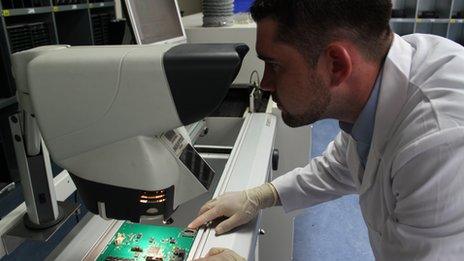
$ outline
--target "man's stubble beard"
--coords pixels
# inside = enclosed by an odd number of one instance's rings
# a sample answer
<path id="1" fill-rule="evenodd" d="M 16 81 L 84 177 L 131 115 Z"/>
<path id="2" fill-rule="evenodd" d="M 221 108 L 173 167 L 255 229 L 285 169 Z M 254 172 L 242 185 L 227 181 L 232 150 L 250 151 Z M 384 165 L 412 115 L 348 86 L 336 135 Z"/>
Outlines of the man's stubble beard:
<path id="1" fill-rule="evenodd" d="M 329 91 L 322 80 L 318 75 L 313 75 L 308 81 L 308 85 L 312 86 L 311 90 L 313 94 L 311 99 L 307 101 L 307 109 L 304 113 L 297 115 L 291 114 L 284 109 L 282 111 L 282 118 L 285 124 L 293 128 L 299 127 L 311 124 L 319 120 L 324 116 L 329 105 L 331 100 L 331 96 Z"/>

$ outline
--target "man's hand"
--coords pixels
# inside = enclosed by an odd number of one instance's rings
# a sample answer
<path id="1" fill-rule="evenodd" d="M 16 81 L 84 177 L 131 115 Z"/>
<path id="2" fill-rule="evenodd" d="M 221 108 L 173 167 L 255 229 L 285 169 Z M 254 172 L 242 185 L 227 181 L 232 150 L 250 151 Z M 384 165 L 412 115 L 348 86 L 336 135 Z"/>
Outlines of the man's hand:
<path id="1" fill-rule="evenodd" d="M 259 210 L 268 207 L 274 206 L 278 200 L 277 192 L 271 183 L 267 183 L 261 186 L 243 191 L 227 193 L 209 201 L 200 208 L 199 215 L 188 227 L 194 229 L 215 219 L 224 216 L 229 218 L 217 225 L 216 229 L 216 234 L 219 235 L 227 232 L 238 226 L 249 222 L 257 215 Z"/>
<path id="2" fill-rule="evenodd" d="M 212 248 L 204 258 L 201 258 L 194 261 L 247 261 L 242 257 L 238 255 L 238 254 L 231 250 L 223 248 Z"/>

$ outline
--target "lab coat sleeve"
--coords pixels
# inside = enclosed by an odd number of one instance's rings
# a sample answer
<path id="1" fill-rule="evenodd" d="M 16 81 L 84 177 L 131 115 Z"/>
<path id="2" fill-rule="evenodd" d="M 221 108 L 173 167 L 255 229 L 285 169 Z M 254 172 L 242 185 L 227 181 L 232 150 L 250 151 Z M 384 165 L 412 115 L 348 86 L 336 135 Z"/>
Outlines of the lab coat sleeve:
<path id="1" fill-rule="evenodd" d="M 323 155 L 314 159 L 306 166 L 302 168 L 297 168 L 283 175 L 272 182 L 278 193 L 280 201 L 285 211 L 287 212 L 311 206 L 334 199 L 344 195 L 356 193 L 357 192 L 346 163 L 346 154 L 348 142 L 348 134 L 341 132 L 329 145 Z"/>
<path id="2" fill-rule="evenodd" d="M 392 191 L 396 199 L 396 203 L 390 216 L 387 220 L 384 233 L 390 233 L 389 240 L 383 240 L 381 245 L 383 260 L 393 260 L 389 257 L 395 257 L 394 260 L 463 260 L 464 254 L 464 127 L 456 127 L 455 128 L 433 134 L 419 140 L 398 154 L 397 160 L 393 165 Z"/>

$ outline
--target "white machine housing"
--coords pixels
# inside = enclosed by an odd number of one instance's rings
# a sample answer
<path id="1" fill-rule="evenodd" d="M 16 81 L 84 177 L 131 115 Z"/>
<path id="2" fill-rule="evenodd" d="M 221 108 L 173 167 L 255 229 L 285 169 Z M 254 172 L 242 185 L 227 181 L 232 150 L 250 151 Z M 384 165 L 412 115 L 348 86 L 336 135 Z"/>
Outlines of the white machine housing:
<path id="1" fill-rule="evenodd" d="M 182 133 L 173 129 L 199 120 L 215 109 L 226 95 L 228 88 L 240 69 L 241 62 L 248 49 L 245 45 L 188 45 L 167 45 L 135 46 L 76 47 L 62 46 L 38 48 L 13 55 L 13 66 L 18 85 L 18 94 L 21 105 L 34 112 L 45 143 L 53 160 L 59 165 L 69 171 L 84 202 L 89 210 L 106 218 L 124 219 L 139 222 L 141 217 L 169 217 L 179 205 L 207 191 L 214 173 L 208 165 L 196 153 Z M 183 64 L 196 65 L 196 70 L 185 68 Z M 193 169 L 192 164 L 201 164 L 201 169 Z"/>

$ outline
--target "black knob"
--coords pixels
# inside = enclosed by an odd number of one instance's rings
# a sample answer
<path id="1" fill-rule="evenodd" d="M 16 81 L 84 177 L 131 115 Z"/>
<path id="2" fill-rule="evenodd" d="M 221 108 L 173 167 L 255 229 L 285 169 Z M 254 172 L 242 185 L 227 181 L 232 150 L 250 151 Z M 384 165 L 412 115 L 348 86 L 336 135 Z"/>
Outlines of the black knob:
<path id="1" fill-rule="evenodd" d="M 279 160 L 279 153 L 278 149 L 274 149 L 272 157 L 272 168 L 274 171 L 278 170 Z"/>

